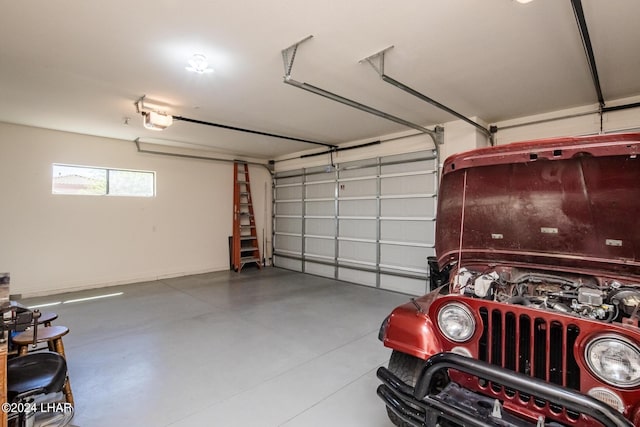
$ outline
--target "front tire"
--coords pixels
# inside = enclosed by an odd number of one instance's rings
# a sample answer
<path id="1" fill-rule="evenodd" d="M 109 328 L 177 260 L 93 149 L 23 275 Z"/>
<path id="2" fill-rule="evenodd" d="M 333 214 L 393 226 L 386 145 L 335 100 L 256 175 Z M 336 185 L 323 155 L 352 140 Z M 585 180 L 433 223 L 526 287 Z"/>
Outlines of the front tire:
<path id="1" fill-rule="evenodd" d="M 395 375 L 404 382 L 413 387 L 415 386 L 417 379 L 424 365 L 425 361 L 416 357 L 394 350 L 389 361 L 388 369 Z M 390 420 L 393 424 L 399 427 L 411 427 L 410 425 L 402 420 L 387 407 L 387 413 Z"/>

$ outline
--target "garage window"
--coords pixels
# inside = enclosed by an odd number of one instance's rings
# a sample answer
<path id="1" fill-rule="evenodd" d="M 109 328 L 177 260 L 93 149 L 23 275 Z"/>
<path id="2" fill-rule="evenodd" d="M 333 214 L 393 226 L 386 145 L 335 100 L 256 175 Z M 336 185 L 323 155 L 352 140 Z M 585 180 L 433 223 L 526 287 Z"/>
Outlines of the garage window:
<path id="1" fill-rule="evenodd" d="M 128 196 L 137 197 L 153 197 L 155 193 L 155 172 L 133 170 L 102 168 L 84 166 L 53 164 L 52 172 L 52 194 Z"/>

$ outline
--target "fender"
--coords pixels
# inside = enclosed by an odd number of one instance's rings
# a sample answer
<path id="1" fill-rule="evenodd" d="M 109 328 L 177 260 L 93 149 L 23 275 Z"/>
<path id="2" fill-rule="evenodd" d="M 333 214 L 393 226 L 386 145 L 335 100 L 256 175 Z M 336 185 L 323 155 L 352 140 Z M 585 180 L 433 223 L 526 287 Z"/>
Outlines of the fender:
<path id="1" fill-rule="evenodd" d="M 438 335 L 434 333 L 435 325 L 428 314 L 430 305 L 438 298 L 440 289 L 438 289 L 418 299 L 412 299 L 412 301 L 398 307 L 384 320 L 381 326 L 378 338 L 383 342 L 384 346 L 425 360 L 434 355 L 442 352 L 443 348 Z"/>

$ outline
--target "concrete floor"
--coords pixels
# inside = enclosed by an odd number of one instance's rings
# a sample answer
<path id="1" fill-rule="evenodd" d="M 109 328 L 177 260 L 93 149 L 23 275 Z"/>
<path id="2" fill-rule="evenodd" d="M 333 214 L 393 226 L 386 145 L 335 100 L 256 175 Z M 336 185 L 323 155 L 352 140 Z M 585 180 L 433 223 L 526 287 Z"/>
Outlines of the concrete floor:
<path id="1" fill-rule="evenodd" d="M 261 270 L 249 269 L 239 273 L 219 272 L 25 300 L 24 304 L 31 305 L 117 292 L 124 295 L 99 300 L 62 304 L 40 310 L 57 312 L 60 318 L 53 323 L 68 326 L 72 332 L 64 338 L 76 408 L 73 424 L 81 427 L 146 426 L 156 427 L 235 426 L 350 426 L 389 427 L 385 409 L 375 392 L 379 382 L 375 376 L 376 367 L 387 363 L 390 353 L 377 339 L 379 324 L 395 306 L 408 301 L 408 296 L 273 268 Z"/>

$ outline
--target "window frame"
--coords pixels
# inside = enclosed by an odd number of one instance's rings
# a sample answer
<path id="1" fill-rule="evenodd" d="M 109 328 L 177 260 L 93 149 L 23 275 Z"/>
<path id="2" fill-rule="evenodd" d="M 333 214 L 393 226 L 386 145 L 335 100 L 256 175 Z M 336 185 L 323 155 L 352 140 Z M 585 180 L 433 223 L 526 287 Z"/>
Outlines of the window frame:
<path id="1" fill-rule="evenodd" d="M 51 164 L 51 194 L 53 195 L 88 196 L 126 197 L 141 198 L 153 198 L 157 196 L 156 179 L 156 171 L 136 169 L 118 168 L 111 167 L 93 166 L 62 163 L 54 163 Z M 104 193 L 90 193 L 72 192 L 56 191 L 55 180 L 56 176 L 55 175 L 56 167 L 86 169 L 102 172 L 104 172 L 105 178 L 105 184 Z M 150 195 L 128 194 L 119 194 L 110 192 L 111 187 L 110 183 L 111 177 L 110 178 L 111 172 L 130 172 L 144 174 L 151 174 L 151 184 L 152 186 Z"/>

